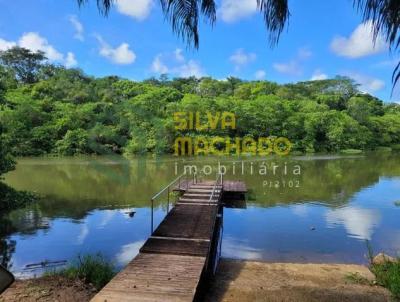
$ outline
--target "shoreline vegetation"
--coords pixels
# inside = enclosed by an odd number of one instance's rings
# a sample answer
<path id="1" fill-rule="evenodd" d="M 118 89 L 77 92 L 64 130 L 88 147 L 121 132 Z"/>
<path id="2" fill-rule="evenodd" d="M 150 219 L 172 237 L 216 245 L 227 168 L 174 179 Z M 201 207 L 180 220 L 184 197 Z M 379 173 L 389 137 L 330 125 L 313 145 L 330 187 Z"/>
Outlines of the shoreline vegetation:
<path id="1" fill-rule="evenodd" d="M 389 301 L 399 298 L 398 285 L 398 279 L 394 279 L 392 275 L 385 272 L 397 270 L 388 267 L 393 265 L 399 268 L 400 262 L 387 256 L 380 256 L 380 261 L 369 267 L 361 265 L 345 264 L 313 264 L 279 263 L 226 259 L 221 260 L 216 276 L 207 281 L 207 290 L 202 294 L 201 301 L 253 301 L 259 299 L 267 301 Z M 113 266 L 100 255 L 90 256 L 78 257 L 73 264 L 62 270 L 46 272 L 42 277 L 24 280 L 18 280 L 4 293 L 0 297 L 0 301 L 64 301 L 71 297 L 78 301 L 89 301 L 115 274 Z M 391 293 L 383 288 L 389 289 Z"/>
<path id="2" fill-rule="evenodd" d="M 141 81 L 134 81 L 114 76 L 99 78 L 87 75 L 81 70 L 49 64 L 43 53 L 34 53 L 26 49 L 15 47 L 0 53 L 0 125 L 2 146 L 7 146 L 9 153 L 14 156 L 36 156 L 50 154 L 68 155 L 83 154 L 173 154 L 175 138 L 185 136 L 191 139 L 223 137 L 256 140 L 261 137 L 285 137 L 292 143 L 292 151 L 304 153 L 339 152 L 352 154 L 368 150 L 390 151 L 400 149 L 400 104 L 387 103 L 359 90 L 359 85 L 350 78 L 338 76 L 332 79 L 283 84 L 266 81 L 246 81 L 235 77 L 219 80 L 208 77 L 170 78 L 166 75 Z M 199 125 L 205 125 L 210 114 L 215 117 L 218 112 L 222 113 L 227 111 L 235 114 L 235 127 L 208 127 L 191 131 L 177 129 L 174 115 L 178 113 L 192 113 L 199 117 Z M 222 143 L 216 148 L 223 150 L 226 146 Z"/>

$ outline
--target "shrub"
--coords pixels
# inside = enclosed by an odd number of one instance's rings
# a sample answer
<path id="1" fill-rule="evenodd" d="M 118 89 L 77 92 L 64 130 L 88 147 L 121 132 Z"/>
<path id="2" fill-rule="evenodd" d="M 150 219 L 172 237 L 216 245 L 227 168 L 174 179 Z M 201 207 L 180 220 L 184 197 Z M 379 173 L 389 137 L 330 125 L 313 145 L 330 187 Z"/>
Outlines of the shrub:
<path id="1" fill-rule="evenodd" d="M 392 148 L 391 147 L 379 146 L 377 148 L 376 146 L 376 151 L 381 152 L 391 152 L 392 150 Z"/>
<path id="2" fill-rule="evenodd" d="M 60 275 L 72 279 L 80 279 L 87 283 L 92 283 L 98 291 L 105 286 L 115 275 L 115 270 L 113 265 L 104 259 L 104 258 L 100 253 L 95 255 L 90 255 L 78 256 L 76 260 L 68 267 L 59 271 L 48 272 L 47 275 Z"/>
<path id="3" fill-rule="evenodd" d="M 339 151 L 343 154 L 349 154 L 347 155 L 356 154 L 360 154 L 364 151 L 357 149 L 346 149 Z"/>
<path id="4" fill-rule="evenodd" d="M 398 260 L 394 262 L 389 261 L 379 264 L 371 264 L 371 271 L 375 274 L 376 278 L 378 284 L 385 287 L 392 293 L 395 298 L 400 298 L 400 259 L 396 259 Z"/>

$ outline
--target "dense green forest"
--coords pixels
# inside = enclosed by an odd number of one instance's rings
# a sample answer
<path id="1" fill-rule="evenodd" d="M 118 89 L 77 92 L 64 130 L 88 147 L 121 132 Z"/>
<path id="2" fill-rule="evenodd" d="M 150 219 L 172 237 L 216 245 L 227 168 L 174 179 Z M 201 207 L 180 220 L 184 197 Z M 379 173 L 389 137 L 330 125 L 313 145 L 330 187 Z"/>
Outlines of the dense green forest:
<path id="1" fill-rule="evenodd" d="M 6 150 L 15 156 L 25 156 L 51 154 L 69 155 L 80 154 L 132 154 L 148 152 L 159 153 L 172 153 L 175 137 L 186 133 L 178 133 L 174 126 L 173 113 L 178 111 L 205 112 L 229 111 L 236 113 L 237 129 L 220 129 L 204 132 L 192 131 L 186 135 L 259 137 L 264 136 L 285 136 L 293 143 L 293 150 L 304 152 L 335 152 L 345 149 L 374 149 L 380 146 L 397 147 L 400 143 L 400 106 L 396 104 L 387 104 L 369 94 L 361 93 L 353 80 L 343 77 L 326 80 L 302 82 L 282 85 L 267 81 L 245 81 L 232 77 L 222 80 L 216 80 L 209 77 L 197 78 L 193 77 L 169 79 L 167 75 L 138 82 L 113 76 L 98 78 L 86 75 L 83 71 L 49 64 L 43 54 L 16 47 L 0 54 L 0 103 L 1 157 L 6 156 Z M 2 173 L 13 165 L 9 161 L 8 166 L 1 166 Z"/>

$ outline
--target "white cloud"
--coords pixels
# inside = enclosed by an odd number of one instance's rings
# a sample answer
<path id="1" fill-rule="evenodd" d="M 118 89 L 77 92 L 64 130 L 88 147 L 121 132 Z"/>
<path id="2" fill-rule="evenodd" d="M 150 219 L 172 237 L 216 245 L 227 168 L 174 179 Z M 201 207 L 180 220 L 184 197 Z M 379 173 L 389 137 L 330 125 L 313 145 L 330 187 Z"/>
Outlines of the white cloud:
<path id="1" fill-rule="evenodd" d="M 257 0 L 222 0 L 221 7 L 218 11 L 218 13 L 222 20 L 226 22 L 234 22 L 241 19 L 248 17 L 255 13 L 257 9 Z"/>
<path id="2" fill-rule="evenodd" d="M 302 74 L 302 70 L 299 64 L 296 60 L 292 60 L 286 63 L 275 63 L 273 64 L 273 68 L 277 71 L 284 74 L 293 75 L 300 75 Z"/>
<path id="3" fill-rule="evenodd" d="M 71 23 L 75 30 L 74 38 L 79 40 L 82 41 L 84 40 L 84 35 L 83 37 L 84 30 L 83 26 L 78 19 L 77 16 L 73 15 L 69 17 L 70 24 Z"/>
<path id="4" fill-rule="evenodd" d="M 163 74 L 169 73 L 168 72 L 169 70 L 167 66 L 162 62 L 161 55 L 157 55 L 154 59 L 151 66 L 151 70 L 156 73 Z"/>
<path id="5" fill-rule="evenodd" d="M 325 216 L 328 226 L 332 228 L 338 224 L 342 224 L 346 229 L 349 235 L 352 237 L 363 240 L 371 240 L 372 235 L 375 227 L 379 224 L 381 218 L 380 214 L 377 210 L 367 209 L 355 207 L 347 207 L 345 208 L 341 208 L 328 211 Z"/>
<path id="6" fill-rule="evenodd" d="M 107 43 L 104 40 L 100 35 L 96 35 L 96 37 L 100 44 L 100 47 L 99 54 L 104 57 L 107 58 L 114 63 L 123 65 L 124 64 L 131 64 L 135 62 L 136 58 L 136 54 L 129 48 L 129 44 L 125 43 L 120 44 L 117 48 L 113 48 Z"/>
<path id="7" fill-rule="evenodd" d="M 353 79 L 358 83 L 360 84 L 360 90 L 364 92 L 371 93 L 378 91 L 385 87 L 385 82 L 377 78 L 374 78 L 363 74 L 352 72 L 347 72 L 349 73 L 345 73 L 345 75 Z"/>
<path id="8" fill-rule="evenodd" d="M 310 58 L 312 55 L 312 51 L 310 50 L 306 47 L 303 47 L 298 50 L 298 58 L 302 60 Z"/>
<path id="9" fill-rule="evenodd" d="M 234 54 L 230 56 L 229 60 L 235 65 L 235 69 L 238 70 L 243 66 L 248 64 L 256 60 L 256 56 L 257 57 L 255 53 L 247 53 L 242 49 L 237 49 Z"/>
<path id="10" fill-rule="evenodd" d="M 80 232 L 77 237 L 76 242 L 79 245 L 83 244 L 83 243 L 89 234 L 89 229 L 87 225 L 85 224 L 83 224 L 81 228 Z"/>
<path id="11" fill-rule="evenodd" d="M 46 39 L 42 37 L 37 33 L 33 32 L 29 32 L 24 34 L 23 35 L 19 40 L 18 45 L 21 47 L 29 49 L 34 52 L 39 51 L 39 50 L 44 52 L 47 58 L 51 61 L 62 61 L 63 59 L 63 54 L 56 50 L 53 46 L 48 43 L 47 39 Z"/>
<path id="12" fill-rule="evenodd" d="M 265 70 L 258 70 L 254 73 L 256 74 L 254 75 L 257 80 L 261 80 L 265 78 L 266 77 L 266 73 Z"/>
<path id="13" fill-rule="evenodd" d="M 34 32 L 29 32 L 23 34 L 17 42 L 11 41 L 7 41 L 0 38 L 0 50 L 6 50 L 11 48 L 17 46 L 28 49 L 34 52 L 43 51 L 48 60 L 54 62 L 58 62 L 63 64 L 67 67 L 77 66 L 77 62 L 73 53 L 69 51 L 66 56 L 57 50 L 51 45 L 49 43 L 47 39 L 43 37 L 38 33 Z"/>
<path id="14" fill-rule="evenodd" d="M 315 70 L 311 78 L 310 79 L 311 81 L 322 80 L 326 80 L 328 77 L 328 75 L 324 73 L 320 72 L 322 71 L 318 69 L 316 70 Z"/>
<path id="15" fill-rule="evenodd" d="M 295 58 L 287 62 L 277 62 L 273 64 L 273 68 L 277 71 L 281 73 L 294 76 L 298 76 L 302 74 L 303 72 L 301 64 L 304 61 L 308 59 L 312 56 L 312 52 L 307 47 L 303 47 L 298 49 L 297 54 Z"/>
<path id="16" fill-rule="evenodd" d="M 153 0 L 134 0 L 136 1 L 128 0 L 116 0 L 116 3 L 117 11 L 121 13 L 122 14 L 129 16 L 135 19 L 140 21 L 146 19 L 149 15 L 154 5 L 154 4 Z"/>
<path id="17" fill-rule="evenodd" d="M 65 66 L 68 68 L 75 67 L 77 65 L 77 61 L 74 54 L 72 52 L 68 52 L 66 57 L 65 60 Z"/>
<path id="18" fill-rule="evenodd" d="M 307 217 L 309 214 L 309 207 L 307 205 L 303 204 L 296 204 L 298 205 L 293 205 L 291 208 L 292 212 L 296 215 L 303 218 Z"/>
<path id="19" fill-rule="evenodd" d="M 187 77 L 194 76 L 199 78 L 205 75 L 205 73 L 200 63 L 194 60 L 186 60 L 181 49 L 178 48 L 174 51 L 170 53 L 165 53 L 159 54 L 154 58 L 150 68 L 152 72 L 159 73 L 157 74 L 170 73 L 175 74 L 181 77 Z M 168 67 L 165 61 L 169 62 L 170 64 Z"/>
<path id="20" fill-rule="evenodd" d="M 199 63 L 193 60 L 189 60 L 188 62 L 178 67 L 177 69 L 179 76 L 184 77 L 188 77 L 193 76 L 199 78 L 205 75 L 202 69 L 202 68 Z"/>
<path id="21" fill-rule="evenodd" d="M 185 60 L 185 59 L 182 53 L 183 52 L 182 49 L 178 48 L 174 51 L 175 57 L 175 59 L 179 62 L 184 62 Z"/>
<path id="22" fill-rule="evenodd" d="M 352 33 L 348 38 L 341 36 L 335 37 L 331 43 L 331 50 L 338 55 L 350 58 L 357 58 L 374 54 L 384 51 L 388 48 L 386 42 L 382 36 L 378 36 L 374 46 L 373 37 L 373 25 L 372 21 L 366 21 L 358 26 Z"/>
<path id="23" fill-rule="evenodd" d="M 141 241 L 137 241 L 123 246 L 122 247 L 120 251 L 116 256 L 116 259 L 119 265 L 124 266 L 128 264 L 139 252 L 139 249 L 143 246 L 144 242 L 142 239 Z"/>
<path id="24" fill-rule="evenodd" d="M 238 240 L 231 237 L 227 237 L 223 239 L 222 246 L 222 257 L 227 258 L 232 258 L 258 260 L 263 259 L 262 250 L 252 247 L 244 240 Z"/>
<path id="25" fill-rule="evenodd" d="M 9 49 L 17 45 L 16 44 L 16 43 L 12 41 L 7 41 L 3 39 L 0 38 L 0 51 L 4 51 Z"/>

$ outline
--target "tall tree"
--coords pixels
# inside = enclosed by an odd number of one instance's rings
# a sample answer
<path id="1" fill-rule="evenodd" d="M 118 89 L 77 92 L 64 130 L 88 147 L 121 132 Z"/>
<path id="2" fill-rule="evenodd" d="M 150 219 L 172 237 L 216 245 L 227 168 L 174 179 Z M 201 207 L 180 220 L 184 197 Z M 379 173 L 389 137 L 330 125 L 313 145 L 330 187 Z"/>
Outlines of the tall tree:
<path id="1" fill-rule="evenodd" d="M 15 46 L 15 47 L 4 51 L 0 51 L 0 63 L 8 69 L 12 70 L 15 74 L 17 79 L 24 83 L 33 83 L 37 81 L 37 76 L 42 64 L 47 58 L 42 51 L 32 52 L 31 50 Z"/>

